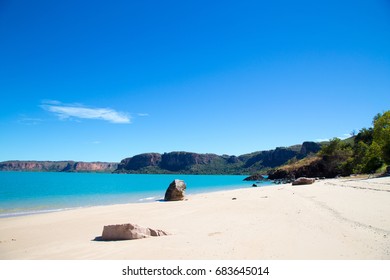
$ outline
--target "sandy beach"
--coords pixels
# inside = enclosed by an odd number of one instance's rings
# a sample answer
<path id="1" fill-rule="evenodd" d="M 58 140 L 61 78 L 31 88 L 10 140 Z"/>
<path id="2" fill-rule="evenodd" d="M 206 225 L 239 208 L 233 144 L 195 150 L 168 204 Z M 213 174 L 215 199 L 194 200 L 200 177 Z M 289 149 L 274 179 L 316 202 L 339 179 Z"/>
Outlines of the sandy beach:
<path id="1" fill-rule="evenodd" d="M 0 219 L 0 259 L 6 260 L 27 259 L 68 259 L 72 260 L 85 259 L 190 259 L 274 259 L 278 260 L 309 259 L 323 260 L 328 259 L 357 259 L 368 260 L 390 259 L 390 177 L 373 179 L 357 179 L 351 178 L 323 180 L 307 186 L 276 185 L 268 187 L 244 189 L 188 196 L 186 201 L 118 205 L 87 208 L 51 213 Z M 169 232 L 170 236 L 156 237 L 136 240 L 109 242 L 93 241 L 100 236 L 104 225 L 132 223 Z"/>

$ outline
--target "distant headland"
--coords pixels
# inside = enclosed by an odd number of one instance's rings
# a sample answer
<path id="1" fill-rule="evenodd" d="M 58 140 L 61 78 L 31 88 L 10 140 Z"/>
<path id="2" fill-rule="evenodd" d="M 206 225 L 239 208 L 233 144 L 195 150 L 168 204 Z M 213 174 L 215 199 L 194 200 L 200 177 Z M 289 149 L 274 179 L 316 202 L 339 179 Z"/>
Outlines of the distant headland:
<path id="1" fill-rule="evenodd" d="M 29 171 L 52 172 L 95 172 L 118 173 L 145 174 L 251 174 L 260 170 L 264 172 L 271 169 L 287 163 L 290 159 L 303 159 L 309 155 L 317 153 L 321 147 L 321 143 L 309 142 L 305 142 L 300 145 L 296 145 L 288 147 L 281 147 L 271 150 L 255 152 L 238 156 L 229 155 L 204 154 L 189 152 L 172 152 L 160 154 L 158 153 L 145 153 L 126 158 L 119 163 L 111 162 L 90 162 L 68 161 L 6 161 L 0 162 L 0 171 Z"/>

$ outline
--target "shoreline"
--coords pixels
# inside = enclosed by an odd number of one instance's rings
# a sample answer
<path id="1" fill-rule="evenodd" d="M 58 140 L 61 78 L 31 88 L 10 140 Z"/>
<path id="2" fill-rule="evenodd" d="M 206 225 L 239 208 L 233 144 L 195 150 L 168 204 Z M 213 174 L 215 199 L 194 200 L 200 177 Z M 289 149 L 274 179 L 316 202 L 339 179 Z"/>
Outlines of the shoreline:
<path id="1" fill-rule="evenodd" d="M 390 177 L 371 179 L 330 179 L 318 181 L 312 185 L 302 186 L 280 185 L 188 195 L 186 201 L 136 203 L 96 206 L 42 214 L 0 218 L 0 259 L 6 260 L 21 259 L 138 259 L 142 260 L 183 259 L 274 259 L 278 260 L 301 259 L 359 259 L 390 260 Z M 102 234 L 103 225 L 132 223 L 169 232 L 168 236 L 116 242 L 93 241 Z"/>
<path id="2" fill-rule="evenodd" d="M 39 214 L 43 212 L 56 212 L 60 210 L 74 209 L 88 207 L 133 203 L 146 203 L 155 200 L 163 199 L 166 188 L 175 177 L 184 178 L 188 185 L 187 194 L 195 194 L 249 187 L 249 183 L 241 181 L 244 176 L 229 176 L 219 175 L 225 178 L 221 181 L 218 175 L 212 175 L 209 183 L 207 175 L 202 175 L 196 178 L 192 175 L 188 175 L 181 177 L 177 175 L 170 175 L 166 178 L 159 175 L 139 175 L 137 178 L 125 176 L 119 179 L 106 176 L 100 181 L 99 177 L 92 176 L 82 177 L 83 181 L 79 183 L 79 176 L 72 173 L 61 173 L 61 176 L 66 176 L 65 184 L 60 186 L 56 189 L 57 176 L 50 176 L 47 178 L 46 173 L 41 172 L 39 177 L 33 176 L 30 179 L 30 174 L 37 174 L 39 173 L 25 172 L 29 174 L 28 176 L 16 177 L 15 181 L 21 180 L 22 184 L 15 186 L 11 184 L 5 186 L 0 192 L 0 219 L 7 217 Z M 18 172 L 9 172 L 12 176 L 5 177 L 5 181 L 14 179 L 13 177 Z M 46 182 L 46 186 L 42 187 L 39 180 Z M 26 191 L 19 186 L 23 184 L 27 186 Z M 94 182 L 98 178 L 99 182 Z"/>
<path id="3" fill-rule="evenodd" d="M 97 207 L 103 207 L 127 205 L 133 205 L 149 203 L 165 203 L 170 201 L 164 201 L 164 195 L 159 198 L 153 197 L 148 197 L 140 199 L 137 201 L 133 201 L 118 203 L 113 203 L 93 205 L 79 206 L 64 208 L 57 208 L 42 210 L 35 210 L 19 212 L 14 212 L 4 213 L 0 214 L 0 220 L 7 218 L 28 216 L 35 215 L 39 215 L 59 212 L 76 210 L 83 209 L 87 209 Z M 211 194 L 232 191 L 240 190 L 244 189 L 248 189 L 251 187 L 240 187 L 236 186 L 238 187 L 234 189 L 218 190 L 214 190 L 190 194 L 186 195 L 186 199 L 196 196 L 206 194 Z M 262 186 L 260 185 L 256 188 L 273 187 L 278 186 L 273 184 L 268 185 L 269 184 Z"/>

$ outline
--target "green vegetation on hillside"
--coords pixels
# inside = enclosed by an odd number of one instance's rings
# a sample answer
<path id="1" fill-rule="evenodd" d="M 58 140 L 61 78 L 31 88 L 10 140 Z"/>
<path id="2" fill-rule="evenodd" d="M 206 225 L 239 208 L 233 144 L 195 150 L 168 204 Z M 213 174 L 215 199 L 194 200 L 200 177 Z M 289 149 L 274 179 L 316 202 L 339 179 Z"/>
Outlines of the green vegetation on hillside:
<path id="1" fill-rule="evenodd" d="M 343 140 L 335 138 L 324 144 L 321 149 L 313 159 L 309 160 L 305 159 L 298 162 L 292 162 L 270 172 L 270 178 L 275 179 L 297 177 L 305 176 L 312 177 L 333 177 L 338 175 L 347 176 L 353 174 L 366 174 L 383 172 L 390 163 L 390 110 L 384 113 L 376 115 L 373 120 L 373 126 L 369 128 L 362 128 L 356 136 Z"/>
<path id="2" fill-rule="evenodd" d="M 320 152 L 324 156 L 330 156 L 335 164 L 340 170 L 341 174 L 375 173 L 383 168 L 385 164 L 390 164 L 390 111 L 375 116 L 373 122 L 373 127 L 361 129 L 354 139 L 354 144 L 346 144 L 337 139 L 333 139 L 329 144 L 324 146 Z"/>

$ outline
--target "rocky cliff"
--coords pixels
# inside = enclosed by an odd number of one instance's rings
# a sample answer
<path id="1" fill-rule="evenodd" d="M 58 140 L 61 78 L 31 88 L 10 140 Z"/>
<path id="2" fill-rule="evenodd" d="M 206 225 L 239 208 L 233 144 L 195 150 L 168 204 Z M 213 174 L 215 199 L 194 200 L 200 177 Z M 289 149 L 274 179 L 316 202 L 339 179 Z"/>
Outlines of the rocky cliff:
<path id="1" fill-rule="evenodd" d="M 196 165 L 208 165 L 219 158 L 219 156 L 214 154 L 202 154 L 183 152 L 173 152 L 169 153 L 163 153 L 162 158 L 160 165 L 161 168 L 166 170 L 173 171 L 187 170 Z"/>
<path id="2" fill-rule="evenodd" d="M 207 166 L 210 168 L 207 173 L 215 173 L 212 167 L 214 161 L 224 161 L 220 164 L 225 164 L 225 160 L 220 156 L 213 154 L 200 154 L 188 152 L 172 152 L 163 154 L 153 153 L 146 153 L 123 159 L 120 163 L 116 172 L 121 173 L 137 173 L 141 172 L 148 173 L 169 173 L 173 172 L 186 173 L 198 173 L 194 170 L 202 166 Z"/>
<path id="3" fill-rule="evenodd" d="M 157 153 L 145 153 L 143 154 L 137 155 L 133 157 L 126 158 L 121 161 L 118 166 L 118 170 L 131 170 L 136 171 L 141 169 L 145 167 L 155 167 L 159 165 L 161 161 L 161 155 Z"/>
<path id="4" fill-rule="evenodd" d="M 313 142 L 305 142 L 301 145 L 297 145 L 289 147 L 279 147 L 273 150 L 266 151 L 262 151 L 257 153 L 251 154 L 251 157 L 245 159 L 245 155 L 240 157 L 245 163 L 244 167 L 248 168 L 254 166 L 264 167 L 269 168 L 273 168 L 284 164 L 293 158 L 300 159 L 304 158 L 309 155 L 317 153 L 321 148 L 320 144 Z"/>
<path id="5" fill-rule="evenodd" d="M 251 174 L 264 171 L 284 164 L 292 159 L 301 159 L 310 154 L 316 153 L 320 148 L 319 143 L 309 142 L 305 142 L 302 144 L 289 147 L 280 147 L 273 150 L 256 152 L 239 156 L 229 155 L 203 154 L 187 152 L 171 152 L 162 154 L 156 153 L 146 153 L 137 155 L 123 159 L 120 163 L 94 162 L 56 161 L 10 161 L 0 162 L 0 171 L 45 171 L 68 172 L 101 172 L 159 174 L 173 173 L 198 174 Z"/>
<path id="6" fill-rule="evenodd" d="M 294 158 L 299 159 L 303 158 L 310 154 L 318 152 L 320 148 L 319 143 L 309 142 L 305 142 L 301 145 L 297 145 L 285 148 L 277 148 L 273 150 L 257 152 L 239 156 L 224 155 L 220 156 L 215 154 L 202 154 L 186 152 L 173 152 L 161 154 L 155 153 L 147 153 L 123 159 L 118 166 L 118 169 L 114 172 L 123 173 L 177 173 L 200 174 L 246 174 L 276 167 L 281 165 Z"/>
<path id="7" fill-rule="evenodd" d="M 63 172 L 112 172 L 118 168 L 118 163 L 98 162 L 86 162 L 64 161 L 6 161 L 4 162 L 0 162 L 0 171 L 40 171 Z"/>

